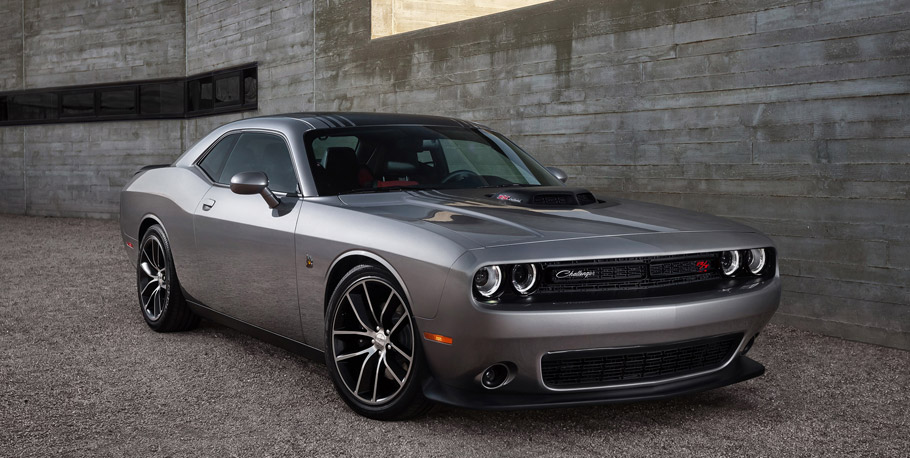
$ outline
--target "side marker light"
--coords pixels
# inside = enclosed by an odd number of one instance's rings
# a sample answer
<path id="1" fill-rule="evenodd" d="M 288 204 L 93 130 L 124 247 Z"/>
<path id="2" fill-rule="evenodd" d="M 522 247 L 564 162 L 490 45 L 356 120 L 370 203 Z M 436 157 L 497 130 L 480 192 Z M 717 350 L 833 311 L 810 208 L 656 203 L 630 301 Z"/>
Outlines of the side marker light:
<path id="1" fill-rule="evenodd" d="M 453 345 L 453 340 L 451 337 L 447 337 L 442 335 L 429 333 L 430 332 L 425 332 L 424 335 L 425 339 L 432 341 L 441 343 L 449 345 Z"/>

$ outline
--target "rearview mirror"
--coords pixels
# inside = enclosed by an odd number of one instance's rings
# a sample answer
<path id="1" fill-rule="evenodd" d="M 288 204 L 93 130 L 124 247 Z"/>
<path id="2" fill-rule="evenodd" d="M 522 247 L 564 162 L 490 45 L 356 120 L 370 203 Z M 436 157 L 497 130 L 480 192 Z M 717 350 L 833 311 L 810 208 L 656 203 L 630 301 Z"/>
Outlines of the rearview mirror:
<path id="1" fill-rule="evenodd" d="M 271 209 L 277 207 L 280 203 L 278 199 L 268 187 L 268 177 L 264 172 L 252 171 L 238 173 L 231 178 L 230 188 L 232 192 L 242 195 L 260 194 Z"/>
<path id="2" fill-rule="evenodd" d="M 562 169 L 555 167 L 546 167 L 549 172 L 556 178 L 563 183 L 566 183 L 568 177 L 566 173 Z"/>

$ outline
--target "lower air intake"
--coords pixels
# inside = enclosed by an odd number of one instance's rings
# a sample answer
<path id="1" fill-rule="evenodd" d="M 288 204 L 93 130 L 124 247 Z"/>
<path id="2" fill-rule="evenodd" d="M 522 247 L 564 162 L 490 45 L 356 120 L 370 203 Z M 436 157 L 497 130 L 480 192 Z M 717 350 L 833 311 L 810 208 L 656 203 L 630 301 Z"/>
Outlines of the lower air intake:
<path id="1" fill-rule="evenodd" d="M 707 371 L 719 368 L 730 359 L 742 340 L 743 334 L 733 334 L 702 339 L 659 345 L 561 352 L 546 354 L 541 361 L 544 383 L 549 387 L 562 389 L 571 388 L 604 387 L 615 385 L 668 379 Z"/>

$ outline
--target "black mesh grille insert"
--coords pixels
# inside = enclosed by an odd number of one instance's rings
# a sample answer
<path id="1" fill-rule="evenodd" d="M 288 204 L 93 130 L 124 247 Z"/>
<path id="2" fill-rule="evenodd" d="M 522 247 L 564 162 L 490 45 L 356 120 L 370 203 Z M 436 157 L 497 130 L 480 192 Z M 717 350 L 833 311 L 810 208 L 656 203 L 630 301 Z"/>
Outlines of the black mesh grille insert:
<path id="1" fill-rule="evenodd" d="M 710 281 L 721 279 L 719 267 L 719 253 L 694 253 L 685 255 L 665 256 L 543 263 L 543 273 L 542 282 L 539 288 L 539 293 L 572 293 L 638 291 L 647 296 L 650 292 L 659 293 L 660 288 L 677 287 L 701 283 L 707 287 Z"/>
<path id="2" fill-rule="evenodd" d="M 658 345 L 609 349 L 587 350 L 548 354 L 542 358 L 541 363 L 544 383 L 551 388 L 577 388 L 613 385 L 667 379 L 701 372 L 718 368 L 731 358 L 742 339 L 743 334 L 726 335 L 689 341 Z"/>

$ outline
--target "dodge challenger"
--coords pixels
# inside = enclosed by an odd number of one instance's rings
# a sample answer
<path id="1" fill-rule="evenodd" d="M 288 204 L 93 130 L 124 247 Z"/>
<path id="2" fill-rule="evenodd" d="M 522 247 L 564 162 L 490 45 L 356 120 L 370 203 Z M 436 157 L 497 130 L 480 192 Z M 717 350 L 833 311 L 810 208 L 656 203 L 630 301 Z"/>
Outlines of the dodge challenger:
<path id="1" fill-rule="evenodd" d="M 781 289 L 774 245 L 768 237 L 742 224 L 701 213 L 616 198 L 567 185 L 564 171 L 545 167 L 502 134 L 473 122 L 444 117 L 375 113 L 300 113 L 243 119 L 217 128 L 170 164 L 144 167 L 121 191 L 121 227 L 124 246 L 136 274 L 137 300 L 146 325 L 159 332 L 190 330 L 203 318 L 231 326 L 296 352 L 324 360 L 339 397 L 357 413 L 379 420 L 400 420 L 424 413 L 435 402 L 477 409 L 519 409 L 661 399 L 725 386 L 762 375 L 765 368 L 745 355 L 778 306 Z"/>

